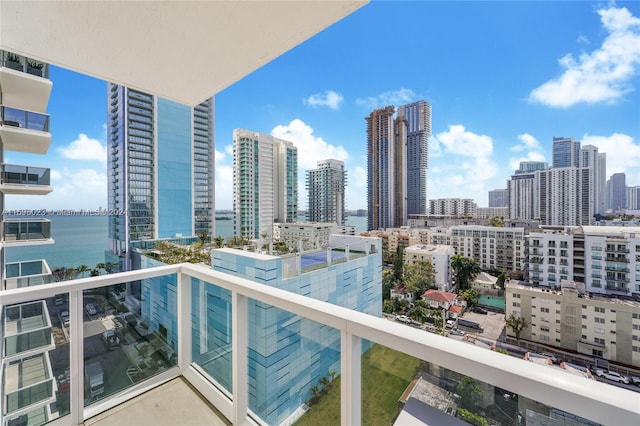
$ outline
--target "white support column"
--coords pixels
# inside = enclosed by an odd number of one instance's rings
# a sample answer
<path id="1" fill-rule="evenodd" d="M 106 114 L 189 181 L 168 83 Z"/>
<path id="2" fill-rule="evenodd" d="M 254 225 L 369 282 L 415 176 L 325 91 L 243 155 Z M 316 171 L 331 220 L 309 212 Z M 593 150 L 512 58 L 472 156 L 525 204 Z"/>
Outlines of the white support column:
<path id="1" fill-rule="evenodd" d="M 332 251 L 331 247 L 329 247 L 326 249 L 327 263 L 330 267 L 332 264 Z"/>
<path id="2" fill-rule="evenodd" d="M 70 324 L 69 328 L 70 352 L 70 407 L 71 421 L 73 425 L 81 425 L 84 421 L 84 358 L 83 341 L 84 337 L 83 328 L 83 294 L 82 290 L 78 290 L 69 292 L 69 304 Z"/>
<path id="3" fill-rule="evenodd" d="M 361 342 L 361 338 L 343 330 L 341 334 L 341 426 L 353 426 L 361 424 Z"/>
<path id="4" fill-rule="evenodd" d="M 248 424 L 248 329 L 247 325 L 248 311 L 248 304 L 247 297 L 234 291 L 232 295 L 232 374 L 233 396 L 233 415 L 232 424 L 237 425 Z"/>
<path id="5" fill-rule="evenodd" d="M 191 344 L 191 322 L 192 318 L 191 305 L 191 278 L 181 272 L 177 274 L 177 311 L 176 315 L 179 320 L 178 337 L 178 366 L 182 373 L 188 368 L 192 361 Z"/>

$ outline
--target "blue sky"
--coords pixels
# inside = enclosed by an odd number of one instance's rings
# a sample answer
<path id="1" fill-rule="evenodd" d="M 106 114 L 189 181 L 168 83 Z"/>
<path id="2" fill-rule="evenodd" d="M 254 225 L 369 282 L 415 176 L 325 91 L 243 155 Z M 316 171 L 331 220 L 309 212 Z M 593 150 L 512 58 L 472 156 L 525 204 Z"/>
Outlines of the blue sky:
<path id="1" fill-rule="evenodd" d="M 342 158 L 348 170 L 347 204 L 349 209 L 366 208 L 366 146 L 364 117 L 377 107 L 424 99 L 432 104 L 432 128 L 428 180 L 428 198 L 462 197 L 475 199 L 479 206 L 487 206 L 487 190 L 506 187 L 506 181 L 522 159 L 550 161 L 552 136 L 569 136 L 607 152 L 607 174 L 627 172 L 627 185 L 640 185 L 640 2 L 381 2 L 373 2 L 216 95 L 216 209 L 232 207 L 232 129 L 243 128 L 274 135 L 294 142 L 299 151 L 299 205 L 305 208 L 304 171 L 315 166 L 317 159 Z M 54 87 L 49 105 L 53 143 L 47 156 L 7 154 L 6 162 L 51 166 L 55 191 L 46 197 L 10 196 L 7 208 L 95 208 L 106 205 L 106 83 L 54 67 L 51 73 Z"/>

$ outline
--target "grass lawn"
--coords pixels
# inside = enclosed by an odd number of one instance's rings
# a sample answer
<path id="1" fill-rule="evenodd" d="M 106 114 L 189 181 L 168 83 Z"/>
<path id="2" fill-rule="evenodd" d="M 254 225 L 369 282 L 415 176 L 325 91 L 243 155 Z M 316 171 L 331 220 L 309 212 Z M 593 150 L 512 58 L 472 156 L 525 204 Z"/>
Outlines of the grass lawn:
<path id="1" fill-rule="evenodd" d="M 391 425 L 397 413 L 398 405 L 398 400 L 415 375 L 416 370 L 419 365 L 419 360 L 381 345 L 376 344 L 362 356 L 362 392 L 363 396 L 362 407 L 362 425 Z M 295 426 L 320 426 L 336 424 L 340 424 L 340 377 L 335 380 L 332 390 L 315 405 L 297 422 Z"/>

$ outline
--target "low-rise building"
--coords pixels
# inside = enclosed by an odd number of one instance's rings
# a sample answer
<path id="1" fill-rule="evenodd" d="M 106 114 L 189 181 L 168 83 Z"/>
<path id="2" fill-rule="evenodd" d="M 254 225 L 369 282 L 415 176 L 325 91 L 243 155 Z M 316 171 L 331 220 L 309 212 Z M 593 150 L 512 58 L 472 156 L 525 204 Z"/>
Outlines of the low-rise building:
<path id="1" fill-rule="evenodd" d="M 525 285 L 514 281 L 506 282 L 506 314 L 508 318 L 511 314 L 524 318 L 529 325 L 522 330 L 520 338 L 531 341 L 635 366 L 640 366 L 640 302 L 630 298 L 605 297 L 588 293 L 583 283 L 563 280 L 559 289 Z M 507 335 L 515 337 L 514 331 L 507 327 Z"/>
<path id="2" fill-rule="evenodd" d="M 304 250 L 308 250 L 324 248 L 328 246 L 330 235 L 338 231 L 336 223 L 302 222 L 297 222 L 295 223 L 273 223 L 273 241 L 283 241 L 290 249 Z"/>
<path id="3" fill-rule="evenodd" d="M 458 299 L 456 293 L 441 291 L 433 289 L 429 289 L 421 296 L 423 300 L 427 301 L 432 309 L 443 310 L 446 312 L 446 318 L 457 317 L 462 311 L 464 306 L 462 301 Z"/>
<path id="4" fill-rule="evenodd" d="M 447 291 L 451 288 L 452 276 L 450 261 L 451 257 L 455 254 L 453 247 L 445 245 L 430 245 L 417 244 L 405 248 L 404 260 L 407 265 L 412 265 L 419 261 L 423 261 L 431 263 L 435 272 L 435 284 L 440 290 Z"/>

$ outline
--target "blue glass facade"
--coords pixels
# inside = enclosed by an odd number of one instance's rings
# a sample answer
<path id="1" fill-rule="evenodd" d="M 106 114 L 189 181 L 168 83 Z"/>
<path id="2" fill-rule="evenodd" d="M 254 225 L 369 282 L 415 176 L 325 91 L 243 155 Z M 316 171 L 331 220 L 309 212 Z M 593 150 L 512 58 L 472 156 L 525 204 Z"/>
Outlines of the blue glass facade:
<path id="1" fill-rule="evenodd" d="M 158 219 L 158 238 L 172 237 L 178 235 L 193 235 L 192 178 L 192 161 L 191 126 L 192 120 L 190 107 L 160 98 L 157 98 L 157 181 L 158 207 L 157 211 Z"/>

